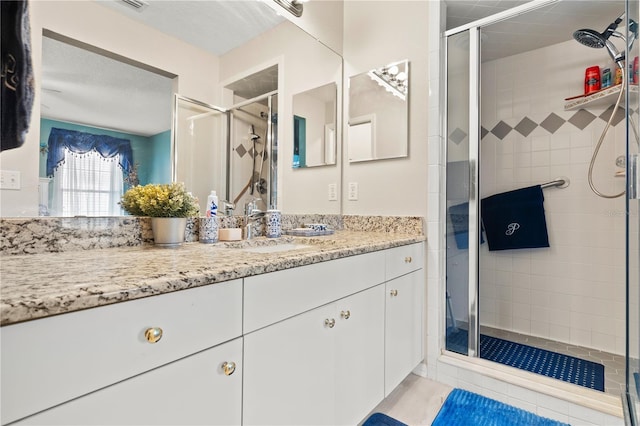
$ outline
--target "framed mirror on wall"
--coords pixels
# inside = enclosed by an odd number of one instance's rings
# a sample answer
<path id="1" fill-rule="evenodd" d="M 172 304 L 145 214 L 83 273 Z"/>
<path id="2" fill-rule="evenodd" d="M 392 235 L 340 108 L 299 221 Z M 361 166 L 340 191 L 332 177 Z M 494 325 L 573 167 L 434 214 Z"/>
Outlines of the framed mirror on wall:
<path id="1" fill-rule="evenodd" d="M 409 87 L 409 60 L 395 62 L 354 76 L 349 78 L 349 119 L 347 129 L 347 141 L 349 162 L 356 162 L 408 157 L 408 109 Z"/>
<path id="2" fill-rule="evenodd" d="M 293 100 L 294 150 L 293 159 L 293 168 L 302 168 L 335 165 L 337 144 L 336 135 L 337 109 L 337 84 L 334 82 L 294 95 Z"/>

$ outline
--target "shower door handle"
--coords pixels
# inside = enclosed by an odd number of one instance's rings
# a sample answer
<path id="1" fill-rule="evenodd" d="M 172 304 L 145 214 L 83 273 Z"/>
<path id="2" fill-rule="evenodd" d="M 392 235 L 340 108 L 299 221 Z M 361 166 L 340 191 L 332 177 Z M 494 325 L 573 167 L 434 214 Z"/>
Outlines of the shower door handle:
<path id="1" fill-rule="evenodd" d="M 638 161 L 639 157 L 638 154 L 630 154 L 628 164 L 628 171 L 629 175 L 627 193 L 628 199 L 640 199 L 640 176 L 638 172 Z"/>

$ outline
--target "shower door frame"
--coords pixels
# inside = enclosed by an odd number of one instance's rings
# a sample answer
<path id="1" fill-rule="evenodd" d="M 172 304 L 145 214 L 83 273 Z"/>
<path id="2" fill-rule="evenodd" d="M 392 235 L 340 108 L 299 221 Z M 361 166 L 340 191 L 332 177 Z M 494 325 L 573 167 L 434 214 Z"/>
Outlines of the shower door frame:
<path id="1" fill-rule="evenodd" d="M 535 0 L 530 2 L 499 13 L 444 32 L 445 39 L 460 33 L 469 32 L 469 119 L 467 132 L 469 139 L 469 191 L 468 248 L 469 252 L 468 289 L 468 337 L 467 356 L 479 359 L 480 329 L 479 306 L 479 277 L 480 205 L 480 115 L 481 95 L 480 90 L 481 68 L 481 28 L 556 3 L 562 0 Z M 448 72 L 444 72 L 444 110 L 448 112 Z M 445 144 L 449 144 L 446 135 L 448 127 L 448 119 L 447 114 L 443 114 L 443 122 L 442 127 L 445 131 Z M 448 61 L 447 43 L 444 42 L 444 62 L 448 70 Z M 445 330 L 440 330 L 446 337 L 446 319 L 444 325 Z M 448 151 L 445 147 L 445 157 Z M 445 158 L 445 164 L 449 160 Z"/>

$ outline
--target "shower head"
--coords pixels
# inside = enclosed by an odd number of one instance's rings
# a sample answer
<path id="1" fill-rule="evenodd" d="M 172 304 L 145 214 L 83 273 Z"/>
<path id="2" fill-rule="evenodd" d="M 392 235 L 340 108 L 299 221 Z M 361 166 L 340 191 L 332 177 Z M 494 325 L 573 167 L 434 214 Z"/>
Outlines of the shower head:
<path id="1" fill-rule="evenodd" d="M 591 48 L 601 48 L 605 47 L 606 41 L 602 34 L 594 30 L 590 29 L 578 29 L 573 34 L 573 38 L 581 44 Z"/>
<path id="2" fill-rule="evenodd" d="M 624 61 L 625 57 L 624 53 L 619 52 L 613 43 L 609 39 L 612 35 L 624 39 L 624 36 L 615 30 L 622 21 L 624 16 L 624 12 L 601 33 L 598 32 L 592 29 L 582 29 L 576 30 L 573 34 L 573 38 L 580 43 L 591 48 L 601 48 L 606 47 L 609 54 L 613 60 L 619 67 L 623 67 L 622 62 Z"/>

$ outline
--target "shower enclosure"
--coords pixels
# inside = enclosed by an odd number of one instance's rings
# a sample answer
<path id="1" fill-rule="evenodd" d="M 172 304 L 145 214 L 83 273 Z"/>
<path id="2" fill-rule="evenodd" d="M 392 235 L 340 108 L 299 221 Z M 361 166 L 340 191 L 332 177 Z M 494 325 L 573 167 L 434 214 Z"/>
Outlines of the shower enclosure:
<path id="1" fill-rule="evenodd" d="M 524 5 L 446 32 L 446 123 L 447 149 L 446 196 L 447 202 L 446 307 L 446 350 L 465 355 L 499 362 L 589 388 L 606 398 L 622 398 L 631 424 L 638 424 L 639 356 L 639 229 L 637 177 L 638 88 L 634 60 L 639 54 L 637 38 L 638 2 L 548 1 Z M 585 69 L 595 65 L 615 75 L 616 61 L 623 66 L 623 82 L 584 97 Z M 520 240 L 519 246 L 500 246 L 496 240 L 527 231 L 534 215 L 545 226 L 532 234 L 548 233 L 548 242 Z M 541 205 L 528 197 L 523 205 L 526 216 L 511 218 L 521 201 L 517 196 L 525 189 L 540 196 Z M 557 359 L 576 363 L 586 373 L 548 371 Z M 490 196 L 511 197 L 502 209 L 489 211 Z M 493 229 L 498 219 L 507 221 L 501 235 Z M 578 37 L 592 46 L 582 46 L 571 36 L 579 29 Z M 496 346 L 510 357 L 494 354 Z M 610 194 L 624 194 L 616 198 L 601 197 Z"/>
<path id="2" fill-rule="evenodd" d="M 277 92 L 275 91 L 239 103 L 230 108 L 231 120 L 231 135 L 228 148 L 229 200 L 240 208 L 249 202 L 256 201 L 256 207 L 264 212 L 268 209 L 275 208 L 276 198 L 277 176 L 276 170 L 277 158 Z"/>

